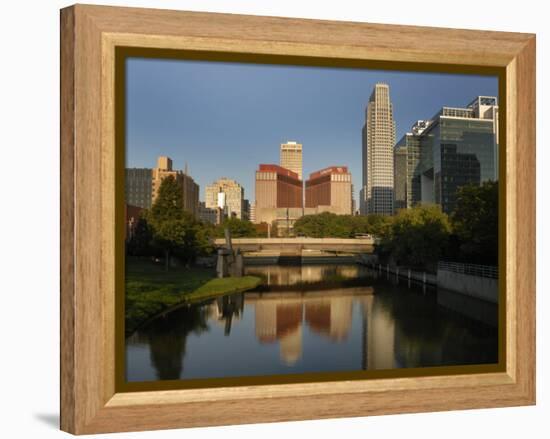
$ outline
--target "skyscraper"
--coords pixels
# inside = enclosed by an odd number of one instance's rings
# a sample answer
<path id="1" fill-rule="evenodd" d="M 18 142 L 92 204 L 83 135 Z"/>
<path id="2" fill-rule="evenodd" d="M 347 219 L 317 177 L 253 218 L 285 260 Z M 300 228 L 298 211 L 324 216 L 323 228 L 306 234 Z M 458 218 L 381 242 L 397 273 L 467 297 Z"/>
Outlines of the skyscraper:
<path id="1" fill-rule="evenodd" d="M 382 83 L 377 83 L 373 90 L 366 109 L 366 118 L 362 133 L 363 153 L 363 183 L 360 195 L 360 208 L 362 214 L 376 214 L 393 215 L 394 199 L 394 163 L 395 127 L 392 104 L 390 100 L 389 85 Z"/>
<path id="2" fill-rule="evenodd" d="M 212 209 L 221 208 L 219 209 L 226 210 L 227 216 L 243 219 L 244 201 L 244 189 L 237 181 L 224 177 L 217 180 L 211 184 L 206 186 L 205 201 L 205 207 Z M 224 194 L 225 197 L 220 198 L 219 194 Z M 220 205 L 220 200 L 223 198 L 223 205 Z"/>
<path id="3" fill-rule="evenodd" d="M 407 206 L 407 167 L 406 169 L 407 161 L 407 146 L 399 143 L 394 150 L 394 211 L 408 207 Z"/>
<path id="4" fill-rule="evenodd" d="M 302 180 L 302 168 L 303 164 L 302 155 L 302 145 L 294 141 L 289 141 L 280 145 L 280 166 L 284 168 L 288 169 L 298 174 L 299 179 Z"/>
<path id="5" fill-rule="evenodd" d="M 431 120 L 418 120 L 412 127 L 410 132 L 407 132 L 396 145 L 394 163 L 394 194 L 395 202 L 394 206 L 396 209 L 403 208 L 410 208 L 421 202 L 421 177 L 422 179 L 421 153 L 422 133 L 430 126 Z"/>

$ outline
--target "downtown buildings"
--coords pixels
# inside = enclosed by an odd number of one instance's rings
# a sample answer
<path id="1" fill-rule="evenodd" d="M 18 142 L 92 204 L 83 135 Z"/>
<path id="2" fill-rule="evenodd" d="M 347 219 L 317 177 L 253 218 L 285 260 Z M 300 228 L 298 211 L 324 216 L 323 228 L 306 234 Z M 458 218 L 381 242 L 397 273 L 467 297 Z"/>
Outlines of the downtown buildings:
<path id="1" fill-rule="evenodd" d="M 206 187 L 205 194 L 205 207 L 209 209 L 220 209 L 222 213 L 217 222 L 218 224 L 226 217 L 234 217 L 240 219 L 245 219 L 248 215 L 247 209 L 244 197 L 244 188 L 234 180 L 228 178 L 222 177 Z"/>
<path id="2" fill-rule="evenodd" d="M 390 99 L 389 86 L 383 83 L 377 83 L 372 92 L 366 109 L 365 120 L 362 135 L 362 161 L 363 175 L 362 188 L 360 192 L 360 211 L 362 215 L 373 214 L 393 215 L 394 200 L 394 168 L 395 124 L 392 104 Z"/>
<path id="3" fill-rule="evenodd" d="M 290 235 L 295 221 L 305 215 L 311 215 L 326 212 L 343 215 L 351 215 L 353 211 L 353 195 L 351 174 L 346 166 L 331 166 L 310 174 L 309 178 L 305 183 L 305 198 L 304 194 L 304 185 L 297 173 L 276 164 L 261 164 L 256 172 L 255 186 L 256 190 L 256 200 L 253 210 L 254 223 L 266 223 L 275 225 L 275 234 Z"/>
<path id="4" fill-rule="evenodd" d="M 125 199 L 128 212 L 135 212 L 133 208 L 148 209 L 152 207 L 156 199 L 163 180 L 169 176 L 173 177 L 182 188 L 183 198 L 182 203 L 184 210 L 188 211 L 196 218 L 204 222 L 219 224 L 226 218 L 236 218 L 246 220 L 250 218 L 252 210 L 248 200 L 244 199 L 244 188 L 234 180 L 222 177 L 206 187 L 204 202 L 199 202 L 199 186 L 188 173 L 187 168 L 183 171 L 174 169 L 172 160 L 166 156 L 158 156 L 156 168 L 125 168 Z"/>
<path id="5" fill-rule="evenodd" d="M 128 206 L 138 207 L 142 209 L 149 209 L 153 204 L 157 196 L 162 180 L 169 176 L 174 177 L 179 184 L 181 184 L 183 195 L 183 207 L 195 217 L 199 217 L 199 185 L 195 183 L 194 179 L 188 175 L 187 171 L 174 170 L 172 161 L 169 157 L 161 156 L 157 160 L 157 165 L 154 169 L 146 168 L 129 168 L 125 169 L 125 199 Z"/>
<path id="6" fill-rule="evenodd" d="M 478 96 L 463 108 L 443 107 L 430 119 L 418 120 L 399 141 L 395 143 L 395 124 L 389 86 L 379 83 L 374 86 L 366 108 L 362 139 L 363 179 L 360 194 L 360 213 L 365 214 L 379 214 L 390 215 L 403 208 L 410 208 L 418 204 L 439 204 L 445 213 L 450 214 L 454 208 L 458 188 L 464 185 L 498 180 L 498 106 L 496 97 Z M 154 169 L 126 169 L 126 200 L 129 205 L 147 209 L 152 206 L 163 178 L 172 174 L 184 187 L 184 207 L 203 221 L 220 224 L 224 218 L 231 217 L 261 223 L 276 224 L 276 232 L 290 233 L 296 220 L 303 216 L 327 212 L 343 215 L 354 214 L 352 175 L 346 166 L 331 166 L 309 174 L 309 178 L 303 179 L 303 144 L 293 141 L 279 144 L 280 164 L 260 164 L 255 173 L 255 201 L 250 204 L 246 201 L 243 186 L 230 178 L 220 178 L 206 186 L 204 203 L 199 205 L 199 187 L 187 173 L 173 169 L 172 161 L 167 157 L 160 157 Z"/>
<path id="7" fill-rule="evenodd" d="M 310 174 L 309 179 L 304 183 L 301 177 L 303 171 L 302 144 L 292 141 L 280 145 L 280 164 L 260 164 L 255 175 L 255 202 L 250 207 L 250 220 L 255 223 L 266 223 L 275 226 L 274 235 L 291 235 L 294 222 L 303 216 L 326 212 L 349 215 L 353 214 L 353 190 L 351 174 L 346 166 L 330 166 Z"/>
<path id="8" fill-rule="evenodd" d="M 498 107 L 496 97 L 478 96 L 464 108 L 444 107 L 429 120 L 418 120 L 396 144 L 395 139 L 395 123 L 388 84 L 377 83 L 372 91 L 366 110 L 366 118 L 362 133 L 363 161 L 363 184 L 360 193 L 360 213 L 364 215 L 373 214 L 391 215 L 399 209 L 410 208 L 418 204 L 439 204 L 444 213 L 451 214 L 454 209 L 457 191 L 461 186 L 498 180 Z"/>
<path id="9" fill-rule="evenodd" d="M 419 121 L 413 125 L 411 132 L 407 133 L 397 144 L 394 155 L 396 180 L 395 181 L 395 208 L 409 208 L 419 203 L 427 204 L 434 203 L 440 205 L 443 212 L 449 214 L 453 212 L 458 188 L 468 184 L 479 185 L 487 181 L 498 181 L 498 149 L 499 141 L 497 97 L 479 96 L 464 108 L 443 107 L 432 119 Z"/>

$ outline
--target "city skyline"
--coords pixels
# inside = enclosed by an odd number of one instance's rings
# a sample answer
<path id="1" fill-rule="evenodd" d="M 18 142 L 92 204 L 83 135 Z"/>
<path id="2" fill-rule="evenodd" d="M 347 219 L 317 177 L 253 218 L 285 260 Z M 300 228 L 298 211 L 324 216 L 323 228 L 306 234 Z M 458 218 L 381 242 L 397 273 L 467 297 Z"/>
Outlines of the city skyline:
<path id="1" fill-rule="evenodd" d="M 430 118 L 443 106 L 464 106 L 477 95 L 498 95 L 498 78 L 472 75 L 433 74 L 366 70 L 180 61 L 129 59 L 128 64 L 127 168 L 152 167 L 159 155 L 171 156 L 175 169 L 189 169 L 189 173 L 200 186 L 200 199 L 205 200 L 205 187 L 222 176 L 233 179 L 244 187 L 245 198 L 255 200 L 254 173 L 258 163 L 279 163 L 280 145 L 290 140 L 303 144 L 303 175 L 331 166 L 349 166 L 355 188 L 361 188 L 361 129 L 369 96 L 376 82 L 386 82 L 390 86 L 395 115 L 397 139 L 407 132 L 416 120 Z M 248 159 L 243 166 L 243 156 Z"/>

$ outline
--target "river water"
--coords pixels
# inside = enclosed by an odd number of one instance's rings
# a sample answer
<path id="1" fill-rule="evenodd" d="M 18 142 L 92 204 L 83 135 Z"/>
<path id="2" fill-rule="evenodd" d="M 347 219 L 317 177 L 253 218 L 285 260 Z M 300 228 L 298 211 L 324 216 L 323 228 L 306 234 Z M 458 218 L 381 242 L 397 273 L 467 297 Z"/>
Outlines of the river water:
<path id="1" fill-rule="evenodd" d="M 183 307 L 153 321 L 126 339 L 126 376 L 128 381 L 140 381 L 249 376 L 312 372 L 331 372 L 450 365 L 485 364 L 498 362 L 497 306 L 444 291 L 430 290 L 378 273 L 357 265 L 318 265 L 284 266 L 247 266 L 246 273 L 261 276 L 264 283 L 255 291 L 225 296 L 199 304 Z"/>

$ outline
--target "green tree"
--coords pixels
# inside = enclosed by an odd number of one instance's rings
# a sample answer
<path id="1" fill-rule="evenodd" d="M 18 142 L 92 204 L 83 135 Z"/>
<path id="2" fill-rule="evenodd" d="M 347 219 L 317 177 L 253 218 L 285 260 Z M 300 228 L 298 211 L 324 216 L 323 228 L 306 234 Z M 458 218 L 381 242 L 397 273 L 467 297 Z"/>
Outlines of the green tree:
<path id="1" fill-rule="evenodd" d="M 455 208 L 451 216 L 454 232 L 458 240 L 459 250 L 461 259 L 476 263 L 497 265 L 498 259 L 498 182 L 486 182 L 481 185 L 467 185 L 458 189 Z"/>
<path id="2" fill-rule="evenodd" d="M 132 236 L 127 244 L 127 251 L 129 255 L 136 256 L 148 256 L 152 254 L 151 244 L 152 238 L 152 231 L 145 218 L 142 215 L 138 220 Z"/>
<path id="3" fill-rule="evenodd" d="M 211 254 L 214 250 L 214 240 L 216 232 L 216 227 L 212 224 L 208 222 L 196 222 L 195 225 L 194 235 L 195 239 L 195 247 L 198 255 L 202 255 L 202 256 Z"/>
<path id="4" fill-rule="evenodd" d="M 364 216 L 352 216 L 350 219 L 352 226 L 352 232 L 353 236 L 360 234 L 369 234 L 375 236 L 382 236 L 388 229 L 391 225 L 392 220 L 391 216 L 376 214 L 371 214 Z"/>
<path id="5" fill-rule="evenodd" d="M 380 215 L 357 216 L 349 215 L 337 215 L 333 213 L 324 212 L 320 214 L 306 215 L 297 220 L 294 225 L 294 230 L 295 234 L 318 238 L 328 237 L 343 238 L 352 238 L 359 234 L 369 234 L 379 236 L 388 228 L 391 223 L 391 217 Z"/>
<path id="6" fill-rule="evenodd" d="M 183 209 L 183 193 L 181 185 L 173 176 L 168 176 L 161 183 L 156 200 L 146 217 L 148 223 L 151 227 L 153 240 L 152 241 L 153 245 L 164 253 L 166 270 L 169 269 L 172 254 L 176 253 L 188 260 L 194 256 L 195 249 L 194 242 L 195 221 L 191 214 Z"/>
<path id="7" fill-rule="evenodd" d="M 447 215 L 441 211 L 440 207 L 435 205 L 415 207 L 401 210 L 394 218 L 390 226 L 384 231 L 380 251 L 391 255 L 397 264 L 401 264 L 433 270 L 437 262 L 445 250 L 451 231 L 451 225 Z"/>
<path id="8" fill-rule="evenodd" d="M 350 237 L 351 231 L 350 223 L 346 224 L 347 221 L 340 216 L 328 212 L 324 212 L 320 214 L 306 215 L 298 219 L 294 224 L 293 230 L 296 235 L 303 235 L 309 237 L 319 238 L 328 237 L 339 237 L 343 238 Z"/>
<path id="9" fill-rule="evenodd" d="M 257 232 L 256 227 L 250 221 L 244 220 L 238 218 L 232 217 L 224 220 L 221 224 L 217 226 L 216 231 L 216 237 L 220 238 L 224 238 L 224 229 L 229 228 L 232 238 L 249 237 L 257 237 Z"/>

